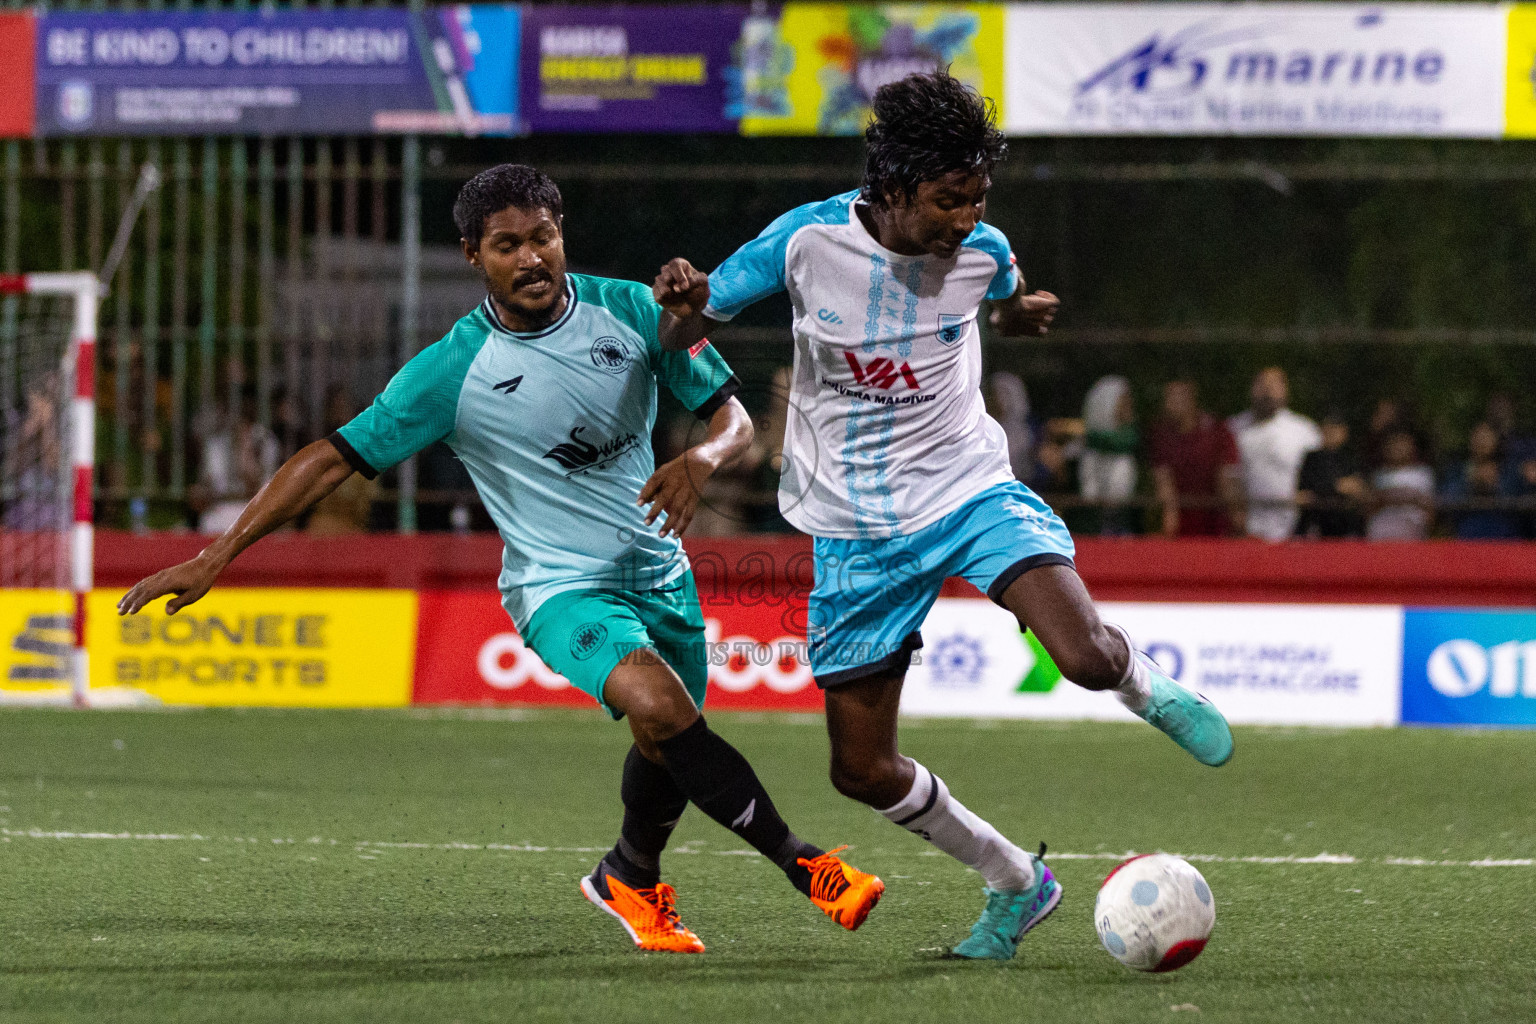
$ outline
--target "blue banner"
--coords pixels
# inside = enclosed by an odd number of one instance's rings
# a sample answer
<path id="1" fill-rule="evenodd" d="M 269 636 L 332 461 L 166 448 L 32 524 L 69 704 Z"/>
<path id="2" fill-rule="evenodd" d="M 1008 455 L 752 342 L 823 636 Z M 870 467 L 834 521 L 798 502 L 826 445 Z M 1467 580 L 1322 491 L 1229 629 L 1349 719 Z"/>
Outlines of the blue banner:
<path id="1" fill-rule="evenodd" d="M 1446 609 L 1407 609 L 1404 622 L 1402 722 L 1410 724 L 1438 724 L 1500 726 L 1536 726 L 1536 611 L 1505 611 Z"/>
<path id="2" fill-rule="evenodd" d="M 516 131 L 518 10 L 509 4 L 439 7 L 420 17 L 398 9 L 372 9 L 235 12 L 51 13 L 41 18 L 37 34 L 37 123 L 39 135 L 338 134 L 417 131 L 507 135 Z"/>

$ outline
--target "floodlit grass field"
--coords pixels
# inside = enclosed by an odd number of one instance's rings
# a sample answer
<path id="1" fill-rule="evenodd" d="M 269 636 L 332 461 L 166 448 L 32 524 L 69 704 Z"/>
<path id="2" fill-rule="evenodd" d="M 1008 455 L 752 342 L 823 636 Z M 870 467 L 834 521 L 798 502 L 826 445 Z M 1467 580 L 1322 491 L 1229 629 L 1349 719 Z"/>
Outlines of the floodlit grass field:
<path id="1" fill-rule="evenodd" d="M 1210 949 L 1188 969 L 1165 977 L 1133 974 L 1098 948 L 1091 924 L 1092 895 L 1113 859 L 1057 858 L 1066 900 L 1009 965 L 941 960 L 980 909 L 980 879 L 831 790 L 824 777 L 826 743 L 819 719 L 715 715 L 713 724 L 751 757 L 795 829 L 821 844 L 852 843 L 851 860 L 888 881 L 888 896 L 858 934 L 838 930 L 730 834 L 690 809 L 664 864 L 685 918 L 710 947 L 699 958 L 637 953 L 614 922 L 580 899 L 576 882 L 617 833 L 617 774 L 628 732 L 592 714 L 277 712 L 74 713 L 6 710 L 0 717 L 0 1013 L 3 1021 L 818 1021 L 1486 1021 L 1536 1020 L 1536 734 L 1426 731 L 1239 730 L 1237 759 L 1223 770 L 1200 769 L 1152 729 L 1126 726 L 912 722 L 905 748 L 943 774 L 956 793 L 1023 843 L 1075 855 L 1160 849 L 1225 858 L 1198 863 L 1217 895 L 1218 921 Z M 1456 861 L 1454 867 L 1390 863 L 1396 857 Z M 1297 860 L 1325 853 L 1355 858 L 1346 863 Z"/>

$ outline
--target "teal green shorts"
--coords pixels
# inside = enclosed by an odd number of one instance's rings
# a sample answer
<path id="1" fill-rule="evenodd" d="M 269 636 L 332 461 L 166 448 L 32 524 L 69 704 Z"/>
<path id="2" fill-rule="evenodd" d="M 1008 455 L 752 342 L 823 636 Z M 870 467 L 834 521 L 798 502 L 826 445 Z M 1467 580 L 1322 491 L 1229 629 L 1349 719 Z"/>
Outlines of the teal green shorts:
<path id="1" fill-rule="evenodd" d="M 595 699 L 615 720 L 623 716 L 603 702 L 603 691 L 608 677 L 621 659 L 641 647 L 654 649 L 677 673 L 696 706 L 703 709 L 708 670 L 703 618 L 693 576 L 690 570 L 670 585 L 650 590 L 596 589 L 561 592 L 538 606 L 530 620 L 523 639 L 546 665 Z"/>

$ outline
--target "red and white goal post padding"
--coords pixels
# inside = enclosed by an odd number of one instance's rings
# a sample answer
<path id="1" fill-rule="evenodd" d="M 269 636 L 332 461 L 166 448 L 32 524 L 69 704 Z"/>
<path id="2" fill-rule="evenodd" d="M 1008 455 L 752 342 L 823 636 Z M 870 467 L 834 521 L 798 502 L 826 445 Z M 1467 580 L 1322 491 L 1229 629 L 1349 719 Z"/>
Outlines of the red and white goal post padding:
<path id="1" fill-rule="evenodd" d="M 96 275 L 89 272 L 44 272 L 0 275 L 0 295 L 30 294 L 74 297 L 73 322 L 67 353 L 62 368 L 66 390 L 72 389 L 69 420 L 72 473 L 67 484 L 72 517 L 67 546 L 70 586 L 73 596 L 70 684 L 74 704 L 86 706 L 89 681 L 89 662 L 85 643 L 87 598 L 93 586 L 93 482 L 95 439 L 95 357 L 98 305 L 104 289 Z"/>

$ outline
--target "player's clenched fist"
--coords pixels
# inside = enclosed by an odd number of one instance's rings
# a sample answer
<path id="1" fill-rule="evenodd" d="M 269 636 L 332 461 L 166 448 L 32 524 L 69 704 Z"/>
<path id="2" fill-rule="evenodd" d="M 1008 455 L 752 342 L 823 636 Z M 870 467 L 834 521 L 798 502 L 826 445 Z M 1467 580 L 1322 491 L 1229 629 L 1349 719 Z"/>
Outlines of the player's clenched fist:
<path id="1" fill-rule="evenodd" d="M 653 285 L 653 296 L 660 305 L 680 320 L 702 312 L 708 303 L 710 295 L 708 277 L 682 258 L 674 258 L 662 267 Z"/>
<path id="2" fill-rule="evenodd" d="M 992 326 L 1005 336 L 1034 336 L 1046 334 L 1060 306 L 1059 298 L 1048 291 L 1037 291 L 1027 294 L 1019 293 L 1007 300 L 995 304 L 990 319 Z"/>

